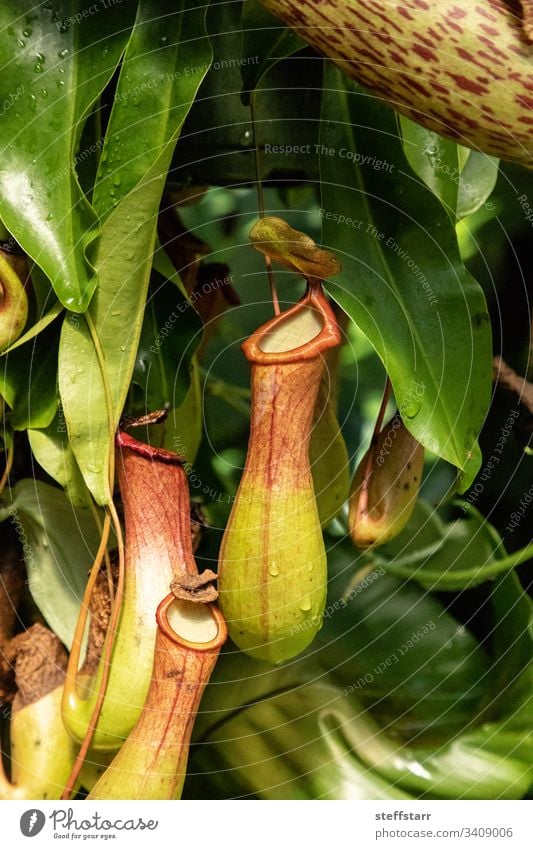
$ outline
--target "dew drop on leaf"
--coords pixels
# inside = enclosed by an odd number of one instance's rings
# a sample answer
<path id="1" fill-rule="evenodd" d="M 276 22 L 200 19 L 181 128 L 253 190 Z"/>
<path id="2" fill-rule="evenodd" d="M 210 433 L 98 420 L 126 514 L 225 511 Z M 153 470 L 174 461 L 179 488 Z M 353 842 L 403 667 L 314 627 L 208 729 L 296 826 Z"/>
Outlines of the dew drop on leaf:
<path id="1" fill-rule="evenodd" d="M 252 131 L 248 129 L 242 135 L 240 139 L 240 142 L 241 146 L 249 147 L 251 144 L 253 140 L 253 136 Z"/>

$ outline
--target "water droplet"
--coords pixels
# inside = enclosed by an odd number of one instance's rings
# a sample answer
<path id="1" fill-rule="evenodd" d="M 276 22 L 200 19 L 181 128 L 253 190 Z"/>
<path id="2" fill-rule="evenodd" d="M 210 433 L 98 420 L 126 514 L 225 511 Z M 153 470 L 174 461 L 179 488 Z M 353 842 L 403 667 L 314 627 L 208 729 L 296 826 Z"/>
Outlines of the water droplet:
<path id="1" fill-rule="evenodd" d="M 65 84 L 66 83 L 62 80 L 57 80 L 56 83 L 58 88 L 62 88 Z"/>
<path id="2" fill-rule="evenodd" d="M 114 189 L 112 187 L 109 192 L 109 193 L 112 197 L 115 196 L 116 193 Z"/>
<path id="3" fill-rule="evenodd" d="M 119 316 L 121 313 L 121 311 L 119 310 L 114 310 L 116 311 L 112 311 L 111 314 L 114 317 Z"/>
<path id="4" fill-rule="evenodd" d="M 44 64 L 45 60 L 45 56 L 41 53 L 37 53 L 36 56 L 37 63 Z"/>
<path id="5" fill-rule="evenodd" d="M 28 38 L 32 35 L 32 31 L 31 27 L 27 27 L 22 31 L 22 35 L 27 38 Z"/>
<path id="6" fill-rule="evenodd" d="M 37 107 L 37 100 L 35 96 L 36 95 L 31 94 L 30 97 L 30 101 L 29 106 L 31 110 L 31 111 L 35 112 Z"/>
<path id="7" fill-rule="evenodd" d="M 62 59 L 69 55 L 69 49 L 66 48 L 58 52 L 58 56 Z"/>
<path id="8" fill-rule="evenodd" d="M 252 143 L 253 139 L 253 135 L 252 131 L 248 129 L 242 135 L 240 141 L 241 146 L 249 147 Z"/>
<path id="9" fill-rule="evenodd" d="M 167 45 L 169 40 L 167 35 L 160 36 L 159 43 L 162 46 Z"/>
<path id="10" fill-rule="evenodd" d="M 101 160 L 104 164 L 107 160 L 108 156 L 107 150 L 104 150 L 101 157 Z"/>
<path id="11" fill-rule="evenodd" d="M 125 346 L 121 346 L 120 349 L 123 352 L 125 352 L 126 348 Z"/>
<path id="12" fill-rule="evenodd" d="M 51 221 L 53 219 L 53 215 L 52 213 L 48 213 L 47 217 L 46 215 L 46 220 L 49 221 Z"/>
<path id="13" fill-rule="evenodd" d="M 269 567 L 268 571 L 271 576 L 275 577 L 279 575 L 279 569 L 276 563 L 272 562 Z"/>
<path id="14" fill-rule="evenodd" d="M 311 599 L 310 597 L 306 597 L 301 601 L 300 605 L 300 609 L 301 611 L 306 612 L 310 611 L 312 606 Z"/>
<path id="15" fill-rule="evenodd" d="M 18 45 L 22 48 L 24 48 L 26 43 L 25 42 L 23 39 L 19 39 L 18 41 Z"/>
<path id="16" fill-rule="evenodd" d="M 408 401 L 404 407 L 402 407 L 402 414 L 405 418 L 412 419 L 416 417 L 420 410 L 422 405 L 420 400 L 416 399 L 413 399 Z"/>
<path id="17" fill-rule="evenodd" d="M 137 95 L 134 95 L 131 99 L 131 105 L 135 107 L 137 107 L 139 104 L 139 99 Z"/>
<path id="18" fill-rule="evenodd" d="M 65 74 L 65 69 L 62 67 L 59 68 L 59 73 L 61 74 Z"/>
<path id="19" fill-rule="evenodd" d="M 117 187 L 119 187 L 121 185 L 122 181 L 121 177 L 119 174 L 115 174 L 112 181 L 114 186 Z"/>
<path id="20" fill-rule="evenodd" d="M 314 567 L 312 561 L 307 567 L 307 571 L 311 573 L 312 572 L 313 572 Z"/>
<path id="21" fill-rule="evenodd" d="M 42 88 L 41 91 L 41 95 L 43 98 L 47 98 L 48 96 L 48 91 L 46 88 Z"/>
<path id="22" fill-rule="evenodd" d="M 34 65 L 34 71 L 37 73 L 41 73 L 42 71 L 42 65 L 38 63 Z"/>
<path id="23" fill-rule="evenodd" d="M 107 47 L 105 47 L 102 52 L 102 57 L 105 58 L 108 56 L 109 52 L 109 48 Z"/>

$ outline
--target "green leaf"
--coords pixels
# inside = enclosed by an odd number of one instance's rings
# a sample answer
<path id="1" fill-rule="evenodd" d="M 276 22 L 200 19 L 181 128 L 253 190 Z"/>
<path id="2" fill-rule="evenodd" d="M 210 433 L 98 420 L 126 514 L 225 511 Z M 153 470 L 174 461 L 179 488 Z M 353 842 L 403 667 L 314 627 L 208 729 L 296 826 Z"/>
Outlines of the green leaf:
<path id="1" fill-rule="evenodd" d="M 57 362 L 58 338 L 53 327 L 48 327 L 30 342 L 6 354 L 0 361 L 0 393 L 12 409 L 11 418 L 12 427 L 16 430 L 24 430 L 30 427 L 34 428 L 47 427 L 53 419 L 58 407 L 57 384 Z"/>
<path id="2" fill-rule="evenodd" d="M 98 219 L 80 188 L 74 166 L 74 157 L 84 121 L 114 72 L 128 37 L 136 3 L 109 4 L 104 7 L 93 3 L 91 15 L 84 0 L 65 0 L 54 8 L 48 3 L 36 5 L 28 0 L 6 0 L 0 7 L 0 29 L 4 33 L 0 56 L 2 67 L 0 102 L 13 103 L 2 115 L 0 141 L 3 151 L 0 174 L 1 218 L 22 247 L 46 273 L 62 303 L 70 309 L 85 311 L 96 284 L 93 271 L 86 250 L 98 234 Z"/>
<path id="3" fill-rule="evenodd" d="M 132 382 L 142 391 L 142 407 L 131 414 L 144 414 L 150 411 L 178 407 L 184 399 L 188 386 L 191 357 L 201 338 L 202 330 L 201 321 L 190 303 L 173 284 L 154 271 L 152 275 L 152 284 L 146 308 Z"/>
<path id="4" fill-rule="evenodd" d="M 224 798 L 250 796 L 266 799 L 401 799 L 429 796 L 434 798 L 467 799 L 521 798 L 527 791 L 531 779 L 529 765 L 516 757 L 504 758 L 481 748 L 463 734 L 448 745 L 431 750 L 422 750 L 404 746 L 385 732 L 360 706 L 355 698 L 333 687 L 309 683 L 285 692 L 278 692 L 249 705 L 212 729 L 192 753 L 191 770 L 201 777 L 205 793 L 205 782 Z"/>
<path id="5" fill-rule="evenodd" d="M 411 797 L 369 768 L 345 734 L 349 728 L 358 738 L 375 740 L 378 729 L 365 715 L 354 700 L 347 699 L 339 689 L 318 684 L 310 683 L 286 693 L 279 693 L 244 708 L 208 734 L 202 746 L 192 753 L 191 771 L 200 774 L 204 782 L 212 783 L 223 798 L 249 796 L 265 799 L 406 799 Z"/>
<path id="6" fill-rule="evenodd" d="M 399 123 L 405 155 L 412 169 L 439 199 L 453 220 L 459 220 L 477 211 L 487 200 L 494 188 L 498 177 L 499 159 L 477 151 L 473 151 L 443 137 L 403 116 L 399 116 Z"/>
<path id="7" fill-rule="evenodd" d="M 388 565 L 392 560 L 396 566 L 406 565 L 413 571 L 415 566 L 435 553 L 444 546 L 446 539 L 446 526 L 434 508 L 422 498 L 418 498 L 412 514 L 406 526 L 401 533 L 390 542 L 376 549 L 373 554 L 377 562 Z"/>
<path id="8" fill-rule="evenodd" d="M 18 532 L 24 555 L 32 597 L 48 624 L 66 646 L 70 647 L 88 574 L 96 553 L 100 538 L 93 516 L 88 509 L 74 508 L 62 491 L 34 479 L 25 479 L 16 484 L 11 493 L 10 503 L 0 509 L 0 520 L 10 519 Z"/>
<path id="9" fill-rule="evenodd" d="M 186 115 L 208 66 L 211 54 L 204 26 L 205 7 L 183 1 L 177 11 L 170 14 L 175 5 L 150 1 L 142 5 L 124 62 L 115 98 L 115 103 L 106 135 L 107 163 L 111 163 L 110 179 L 105 173 L 94 201 L 101 214 L 106 216 L 96 258 L 99 285 L 90 307 L 90 315 L 103 353 L 112 409 L 112 422 L 108 418 L 104 387 L 95 348 L 85 320 L 67 319 L 63 325 L 59 357 L 59 385 L 70 440 L 79 466 L 88 487 L 98 503 L 105 504 L 110 450 L 109 432 L 116 429 L 127 395 L 137 356 L 154 247 L 157 216 L 163 186 L 175 143 Z M 123 166 L 115 165 L 110 150 L 116 135 L 124 146 L 126 135 L 135 139 L 136 154 L 146 171 L 141 175 L 136 165 L 126 160 Z M 132 87 L 132 79 L 138 79 L 142 68 L 143 80 Z M 161 53 L 166 54 L 163 66 Z"/>
<path id="10" fill-rule="evenodd" d="M 392 110 L 359 89 L 328 63 L 326 67 L 321 130 L 322 244 L 337 253 L 344 271 L 327 285 L 330 293 L 373 343 L 391 378 L 400 412 L 408 428 L 422 444 L 459 468 L 463 474 L 461 489 L 468 487 L 481 464 L 477 438 L 489 405 L 491 386 L 491 333 L 483 292 L 461 263 L 453 226 L 438 200 L 407 172 Z"/>
<path id="11" fill-rule="evenodd" d="M 188 463 L 193 463 L 199 449 L 203 433 L 203 419 L 202 390 L 200 382 L 200 374 L 197 359 L 193 357 L 190 368 L 190 384 L 180 405 L 171 409 L 165 423 L 163 445 L 166 449 L 184 456 Z"/>
<path id="12" fill-rule="evenodd" d="M 462 729 L 476 713 L 487 689 L 488 657 L 476 638 L 446 610 L 442 603 L 413 582 L 400 581 L 390 576 L 384 564 L 369 564 L 367 555 L 358 555 L 349 542 L 337 543 L 328 550 L 329 587 L 324 624 L 311 650 L 312 655 L 346 693 L 362 701 L 382 724 L 392 724 L 396 732 L 406 739 L 428 736 L 441 739 Z"/>
<path id="13" fill-rule="evenodd" d="M 531 782 L 529 764 L 512 757 L 507 758 L 482 749 L 461 735 L 447 746 L 441 749 L 408 751 L 394 750 L 374 764 L 378 774 L 418 797 L 422 795 L 446 799 L 488 799 L 520 799 L 525 795 Z"/>
<path id="14" fill-rule="evenodd" d="M 199 5 L 191 0 L 142 0 L 122 65 L 103 148 L 92 203 L 103 222 L 121 200 L 132 191 L 152 168 L 163 150 L 170 161 L 174 145 L 198 88 L 208 69 L 212 52 L 205 36 L 205 16 L 208 3 Z"/>
<path id="15" fill-rule="evenodd" d="M 392 542 L 375 552 L 374 557 L 392 575 L 417 581 L 422 586 L 433 591 L 455 591 L 476 586 L 512 570 L 518 563 L 516 555 L 507 556 L 501 538 L 487 520 L 471 505 L 462 504 L 467 517 L 445 524 L 435 525 L 434 547 L 426 546 L 417 551 L 415 546 L 410 546 L 408 540 L 414 534 L 416 525 L 421 521 L 420 514 L 414 516 L 407 528 Z"/>
<path id="16" fill-rule="evenodd" d="M 63 411 L 61 405 L 52 422 L 45 428 L 28 430 L 28 437 L 33 455 L 41 467 L 55 480 L 63 487 L 70 501 L 76 506 L 87 506 L 88 493 L 68 439 Z"/>
<path id="17" fill-rule="evenodd" d="M 241 21 L 243 41 L 243 62 L 241 66 L 243 85 L 242 99 L 245 104 L 249 104 L 251 91 L 256 88 L 262 77 L 279 61 L 307 47 L 306 42 L 298 36 L 294 29 L 284 25 L 276 18 L 263 8 L 257 0 L 244 0 Z"/>
<path id="18" fill-rule="evenodd" d="M 492 609 L 492 620 L 494 624 L 490 634 L 491 645 L 494 662 L 491 672 L 491 691 L 488 708 L 492 716 L 502 717 L 509 713 L 509 706 L 515 704 L 517 691 L 522 689 L 524 676 L 528 676 L 528 687 L 530 683 L 528 673 L 533 667 L 533 603 L 522 587 L 515 572 L 502 575 L 491 590 L 490 602 Z"/>
<path id="19" fill-rule="evenodd" d="M 458 158 L 458 146 L 453 142 L 403 116 L 399 116 L 399 123 L 403 148 L 406 159 L 413 170 L 441 202 L 450 217 L 454 220 L 456 213 L 459 193 L 460 169 Z"/>
<path id="20" fill-rule="evenodd" d="M 58 300 L 45 314 L 14 343 L 4 352 L 4 356 L 18 348 L 35 337 L 44 330 L 63 312 L 64 307 Z"/>
<path id="21" fill-rule="evenodd" d="M 527 672 L 520 679 L 523 684 L 521 697 L 513 704 L 506 691 L 501 694 L 500 705 L 503 709 L 503 717 L 497 722 L 485 723 L 463 738 L 463 743 L 475 747 L 479 750 L 497 754 L 501 757 L 516 760 L 523 763 L 529 767 L 529 783 L 533 782 L 533 718 L 533 666 L 530 662 Z"/>
<path id="22" fill-rule="evenodd" d="M 457 207 L 457 216 L 458 220 L 476 212 L 483 206 L 491 195 L 497 182 L 499 171 L 499 160 L 480 151 L 470 150 L 461 174 Z M 488 203 L 488 209 L 493 208 Z"/>

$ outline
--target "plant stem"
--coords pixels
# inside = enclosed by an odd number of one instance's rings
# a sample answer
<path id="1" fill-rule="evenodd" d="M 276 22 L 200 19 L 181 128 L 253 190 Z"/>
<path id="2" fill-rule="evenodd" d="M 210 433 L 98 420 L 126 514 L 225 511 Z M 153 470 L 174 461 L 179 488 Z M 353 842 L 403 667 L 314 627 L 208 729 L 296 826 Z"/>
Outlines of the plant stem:
<path id="1" fill-rule="evenodd" d="M 261 173 L 259 151 L 259 146 L 257 137 L 255 115 L 255 101 L 256 91 L 251 94 L 250 103 L 254 150 L 256 177 L 256 183 L 258 198 L 258 209 L 260 218 L 265 218 L 265 208 L 263 187 Z M 265 255 L 265 261 L 275 315 L 280 315 L 280 306 L 270 257 Z"/>
<path id="2" fill-rule="evenodd" d="M 6 459 L 6 463 L 4 471 L 0 480 L 0 497 L 3 492 L 10 475 L 14 460 L 14 444 L 7 450 Z"/>

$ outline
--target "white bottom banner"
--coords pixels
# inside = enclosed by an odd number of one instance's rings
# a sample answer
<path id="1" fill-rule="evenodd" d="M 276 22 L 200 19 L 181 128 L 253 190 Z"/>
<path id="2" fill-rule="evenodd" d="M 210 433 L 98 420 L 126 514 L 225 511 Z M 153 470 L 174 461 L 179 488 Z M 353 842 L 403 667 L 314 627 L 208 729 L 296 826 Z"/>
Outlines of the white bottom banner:
<path id="1" fill-rule="evenodd" d="M 335 844 L 362 849 L 369 847 L 432 847 L 522 849 L 533 848 L 532 825 L 532 803 L 527 801 L 423 802 L 290 802 L 232 801 L 138 802 L 39 802 L 33 805 L 27 802 L 4 802 L 0 809 L 2 824 L 0 846 L 12 849 L 31 846 L 35 849 L 57 847 L 66 842 L 88 845 L 125 847 L 183 847 L 201 849 L 214 844 L 219 849 L 285 849 L 292 846 L 302 849 L 335 849 Z"/>

